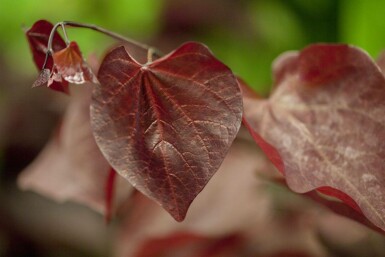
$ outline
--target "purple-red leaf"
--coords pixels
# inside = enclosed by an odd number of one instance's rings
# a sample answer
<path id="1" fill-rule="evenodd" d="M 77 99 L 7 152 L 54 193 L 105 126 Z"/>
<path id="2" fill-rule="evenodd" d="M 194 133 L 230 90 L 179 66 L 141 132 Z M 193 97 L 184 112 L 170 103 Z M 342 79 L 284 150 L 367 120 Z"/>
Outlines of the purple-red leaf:
<path id="1" fill-rule="evenodd" d="M 91 94 L 91 88 L 86 86 L 82 88 L 78 88 L 77 92 L 73 96 L 58 133 L 53 137 L 33 163 L 24 170 L 20 175 L 18 179 L 18 184 L 21 188 L 35 191 L 60 202 L 69 200 L 84 204 L 102 213 L 105 213 L 107 218 L 111 215 L 112 199 L 112 188 L 107 188 L 114 184 L 118 186 L 117 181 L 114 183 L 108 182 L 110 166 L 101 153 L 95 142 L 91 130 L 89 116 L 89 109 Z M 121 201 L 126 198 L 132 187 L 126 183 L 122 186 L 121 182 L 119 182 L 119 191 L 115 199 Z"/>
<path id="2" fill-rule="evenodd" d="M 45 20 L 39 20 L 28 30 L 26 31 L 26 35 L 32 52 L 34 61 L 39 71 L 41 71 L 45 60 L 48 49 L 48 42 L 49 36 L 53 27 L 51 23 Z M 66 44 L 59 34 L 60 33 L 55 32 L 53 39 L 52 47 L 55 52 L 66 48 Z M 54 81 L 49 87 L 54 90 L 63 92 L 68 94 L 68 82 L 66 81 L 58 82 Z M 45 85 L 48 81 L 46 74 L 47 72 L 43 70 L 38 79 L 34 84 L 34 86 L 40 86 Z M 53 66 L 53 57 L 49 56 L 45 67 L 48 71 L 52 70 Z M 43 80 L 46 79 L 46 81 Z"/>
<path id="3" fill-rule="evenodd" d="M 190 231 L 202 236 L 220 238 L 230 234 L 239 234 L 244 236 L 244 244 L 237 256 L 263 256 L 289 249 L 311 253 L 315 256 L 321 256 L 317 235 L 318 228 L 316 224 L 319 218 L 333 215 L 323 211 L 315 205 L 309 205 L 308 201 L 303 198 L 295 197 L 286 190 L 266 182 L 266 177 L 272 174 L 280 175 L 268 161 L 261 151 L 249 139 L 237 137 L 219 170 L 217 175 L 212 178 L 207 186 L 193 202 L 184 221 L 180 223 L 176 222 L 159 206 L 139 193 L 132 198 L 131 206 L 134 208 L 126 215 L 117 239 L 116 256 L 120 257 L 135 256 L 139 246 L 152 238 L 161 238 L 167 235 L 184 231 Z M 340 230 L 351 232 L 355 227 L 339 226 Z M 363 227 L 357 226 L 364 231 Z"/>
<path id="4" fill-rule="evenodd" d="M 240 91 L 236 80 L 230 69 L 217 60 L 206 47 L 198 43 L 187 43 L 168 55 L 153 62 L 142 65 L 138 63 L 129 56 L 123 47 L 116 48 L 106 56 L 100 68 L 98 76 L 101 85 L 95 86 L 91 108 L 91 122 L 97 144 L 113 168 L 140 191 L 160 204 L 178 221 L 183 220 L 190 204 L 220 166 L 239 128 L 242 114 L 242 101 Z"/>
<path id="5" fill-rule="evenodd" d="M 378 227 L 385 231 L 385 79 L 379 68 L 366 53 L 357 48 L 345 45 L 330 45 L 320 44 L 310 46 L 295 54 L 286 55 L 275 62 L 274 73 L 277 77 L 276 89 L 269 99 L 258 99 L 244 98 L 246 122 L 253 133 L 261 138 L 267 145 L 260 144 L 270 158 L 277 160 L 281 159 L 283 165 L 276 165 L 285 176 L 290 189 L 301 193 L 320 188 L 322 192 L 339 198 L 352 207 L 362 211 L 365 216 Z M 271 149 L 275 149 L 277 154 L 271 155 Z"/>
<path id="6" fill-rule="evenodd" d="M 53 74 L 51 79 L 60 82 L 64 80 L 72 83 L 79 84 L 83 84 L 87 82 L 98 83 L 97 79 L 86 62 L 84 61 L 79 48 L 76 42 L 71 42 L 66 48 L 56 52 L 53 55 L 54 65 Z M 49 83 L 53 83 L 50 80 Z"/>
<path id="7" fill-rule="evenodd" d="M 267 190 L 261 190 L 261 183 L 256 176 L 256 171 L 265 170 L 269 171 L 273 168 L 256 146 L 251 141 L 247 142 L 236 138 L 218 172 L 210 181 L 208 185 L 194 201 L 185 220 L 180 223 L 176 222 L 158 205 L 141 195 L 135 195 L 132 200 L 133 209 L 126 218 L 120 229 L 119 237 L 117 241 L 117 256 L 121 257 L 130 256 L 135 256 L 138 246 L 154 237 L 160 238 L 165 235 L 182 231 L 192 231 L 200 235 L 219 237 L 235 233 L 244 233 L 248 235 L 269 229 L 269 233 L 282 235 L 271 226 L 272 212 L 268 211 L 270 204 Z M 297 231 L 297 238 L 302 238 L 301 233 Z M 265 242 L 252 242 L 256 245 Z M 279 240 L 278 235 L 274 235 L 275 239 Z"/>

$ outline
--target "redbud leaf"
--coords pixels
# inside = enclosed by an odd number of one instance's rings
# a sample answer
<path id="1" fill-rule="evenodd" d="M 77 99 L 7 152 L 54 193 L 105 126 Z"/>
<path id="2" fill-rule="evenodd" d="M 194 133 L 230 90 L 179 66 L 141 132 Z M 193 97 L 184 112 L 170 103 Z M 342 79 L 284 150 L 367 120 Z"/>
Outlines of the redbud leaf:
<path id="1" fill-rule="evenodd" d="M 48 49 L 48 42 L 51 31 L 53 28 L 53 24 L 45 20 L 40 20 L 35 22 L 33 26 L 29 29 L 26 32 L 27 39 L 31 50 L 33 55 L 33 59 L 38 70 L 41 71 L 45 60 Z M 58 51 L 62 49 L 66 48 L 66 44 L 59 34 L 60 33 L 55 32 L 53 39 L 52 47 L 54 51 Z M 54 81 L 49 87 L 54 90 L 63 92 L 68 94 L 68 82 L 64 81 L 60 82 Z M 49 56 L 46 64 L 45 68 L 52 71 L 53 65 L 53 60 L 51 56 Z M 34 86 L 39 86 L 46 85 L 46 83 L 41 81 L 34 82 Z M 43 78 L 39 76 L 38 80 Z"/>
<path id="2" fill-rule="evenodd" d="M 60 202 L 68 201 L 72 201 L 86 205 L 99 212 L 104 213 L 108 219 L 111 213 L 113 197 L 109 179 L 111 175 L 110 166 L 101 153 L 95 142 L 91 131 L 89 113 L 89 108 L 91 96 L 91 88 L 86 87 L 76 89 L 77 92 L 71 97 L 71 101 L 65 114 L 58 133 L 56 133 L 36 159 L 24 170 L 21 173 L 18 179 L 18 183 L 19 187 L 25 190 L 32 190 Z M 115 201 L 119 201 L 117 205 L 126 198 L 132 187 L 126 183 L 122 186 L 121 182 L 115 181 L 115 186 L 119 186 L 119 192 L 116 192 Z"/>
<path id="3" fill-rule="evenodd" d="M 374 224 L 385 231 L 385 142 L 385 79 L 379 68 L 367 54 L 357 48 L 346 45 L 337 45 L 317 44 L 312 45 L 297 53 L 293 53 L 277 59 L 274 65 L 274 74 L 278 74 L 275 90 L 269 99 L 244 98 L 245 118 L 250 130 L 264 142 L 265 146 L 256 140 L 285 176 L 289 187 L 296 192 L 302 193 L 317 189 L 326 194 L 335 196 L 362 213 Z"/>
<path id="4" fill-rule="evenodd" d="M 115 189 L 116 172 L 114 169 L 110 168 L 107 179 L 106 178 L 105 189 L 105 219 L 106 223 L 109 223 L 111 219 L 112 215 L 113 208 L 113 204 Z"/>
<path id="5" fill-rule="evenodd" d="M 123 47 L 118 47 L 107 54 L 99 70 L 98 78 L 101 84 L 95 86 L 91 106 L 91 124 L 97 144 L 106 158 L 114 169 L 145 195 L 159 203 L 178 221 L 183 220 L 190 204 L 218 169 L 239 129 L 242 113 L 242 101 L 240 91 L 236 80 L 230 69 L 216 59 L 207 48 L 201 44 L 191 42 L 183 45 L 169 54 L 153 62 L 142 65 L 131 58 Z"/>
<path id="6" fill-rule="evenodd" d="M 310 205 L 305 199 L 294 197 L 285 190 L 276 190 L 270 183 L 266 183 L 266 176 L 274 173 L 274 168 L 268 161 L 259 148 L 247 137 L 242 138 L 239 133 L 218 172 L 209 182 L 208 186 L 198 196 L 191 205 L 189 212 L 184 221 L 180 223 L 175 222 L 163 209 L 152 201 L 140 194 L 133 196 L 130 204 L 135 207 L 127 214 L 119 229 L 119 236 L 116 240 L 116 256 L 122 257 L 129 256 L 135 256 L 139 246 L 152 238 L 161 238 L 165 235 L 182 231 L 193 231 L 199 235 L 221 237 L 235 233 L 245 236 L 245 243 L 236 256 L 262 256 L 259 248 L 254 246 L 264 245 L 266 252 L 278 252 L 288 249 L 308 249 L 309 242 L 315 242 L 318 229 L 313 222 L 326 214 L 314 205 Z M 291 240 L 286 239 L 293 234 L 294 230 L 297 236 Z M 316 218 L 309 213 L 318 213 Z M 263 236 L 259 236 L 261 231 L 264 231 Z M 278 215 L 277 210 L 284 215 Z M 282 199 L 282 205 L 278 199 Z"/>
<path id="7" fill-rule="evenodd" d="M 70 83 L 81 84 L 88 82 L 94 83 L 98 83 L 97 79 L 86 62 L 84 60 L 81 53 L 79 48 L 76 42 L 70 42 L 70 44 L 65 48 L 61 50 L 54 53 L 53 56 L 55 71 L 60 76 L 60 80 L 64 80 Z"/>
<path id="8" fill-rule="evenodd" d="M 311 191 L 305 194 L 305 195 L 314 201 L 330 210 L 335 213 L 341 216 L 343 216 L 362 224 L 379 233 L 385 235 L 385 231 L 376 226 L 365 217 L 362 213 L 354 211 L 352 211 L 350 207 L 342 202 L 339 202 L 328 199 L 321 194 L 320 194 L 316 191 Z"/>

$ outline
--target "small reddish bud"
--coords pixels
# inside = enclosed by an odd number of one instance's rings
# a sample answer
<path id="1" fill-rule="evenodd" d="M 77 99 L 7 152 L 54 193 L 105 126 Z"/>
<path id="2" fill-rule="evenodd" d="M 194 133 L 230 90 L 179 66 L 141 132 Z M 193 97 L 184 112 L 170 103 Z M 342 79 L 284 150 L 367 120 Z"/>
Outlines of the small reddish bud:
<path id="1" fill-rule="evenodd" d="M 90 68 L 87 63 L 83 59 L 80 50 L 76 42 L 71 42 L 67 47 L 53 54 L 54 67 L 48 84 L 52 83 L 54 81 L 60 81 L 64 80 L 70 82 L 68 83 L 82 84 L 86 82 L 98 83 L 96 76 L 92 72 Z"/>

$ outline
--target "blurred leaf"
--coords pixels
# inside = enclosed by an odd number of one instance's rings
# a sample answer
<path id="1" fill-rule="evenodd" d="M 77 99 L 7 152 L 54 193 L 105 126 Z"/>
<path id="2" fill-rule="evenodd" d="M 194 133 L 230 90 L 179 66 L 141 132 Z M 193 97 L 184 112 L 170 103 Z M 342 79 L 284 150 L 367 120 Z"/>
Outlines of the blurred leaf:
<path id="1" fill-rule="evenodd" d="M 150 239 L 144 242 L 135 255 L 137 257 L 198 257 L 234 257 L 239 256 L 242 243 L 242 238 L 240 235 L 232 234 L 216 238 L 213 238 L 197 235 L 193 233 L 183 233 L 179 232 L 160 238 L 156 238 Z"/>
<path id="2" fill-rule="evenodd" d="M 64 117 L 60 129 L 47 144 L 40 154 L 20 175 L 18 179 L 18 185 L 25 190 L 32 190 L 60 202 L 69 201 L 73 201 L 84 204 L 102 213 L 106 213 L 105 194 L 105 189 L 106 183 L 110 169 L 110 166 L 101 153 L 95 142 L 91 130 L 89 118 L 89 109 L 91 94 L 91 87 L 85 85 L 82 87 L 78 87 L 72 96 L 72 100 Z M 117 184 L 119 191 L 115 197 L 119 201 L 118 206 L 128 195 L 133 188 L 125 182 L 123 186 Z"/>
<path id="3" fill-rule="evenodd" d="M 59 91 L 59 92 L 68 93 L 68 82 L 60 80 L 61 81 L 51 81 L 48 83 L 50 76 L 54 66 L 54 63 L 52 55 L 48 56 L 46 63 L 45 62 L 47 56 L 46 55 L 48 51 L 48 43 L 50 35 L 54 25 L 49 22 L 45 20 L 39 20 L 33 24 L 32 27 L 25 32 L 32 53 L 33 59 L 37 68 L 40 73 L 37 79 L 33 84 L 33 87 L 40 86 L 49 86 L 51 89 Z M 53 51 L 59 51 L 66 48 L 66 43 L 56 31 L 52 41 L 52 47 Z M 43 70 L 43 65 L 45 66 Z"/>
<path id="4" fill-rule="evenodd" d="M 383 171 L 385 155 L 385 147 L 382 141 L 385 136 L 385 120 L 383 116 L 385 108 L 385 79 L 378 66 L 361 49 L 342 44 L 315 44 L 309 46 L 296 54 L 285 54 L 276 60 L 274 73 L 280 75 L 276 88 L 269 99 L 244 99 L 245 116 L 252 129 L 251 133 L 260 135 L 255 139 L 269 156 L 273 162 L 285 177 L 288 185 L 293 191 L 301 193 L 317 190 L 325 194 L 333 196 L 343 201 L 358 212 L 362 212 L 373 224 L 385 231 L 385 181 Z"/>

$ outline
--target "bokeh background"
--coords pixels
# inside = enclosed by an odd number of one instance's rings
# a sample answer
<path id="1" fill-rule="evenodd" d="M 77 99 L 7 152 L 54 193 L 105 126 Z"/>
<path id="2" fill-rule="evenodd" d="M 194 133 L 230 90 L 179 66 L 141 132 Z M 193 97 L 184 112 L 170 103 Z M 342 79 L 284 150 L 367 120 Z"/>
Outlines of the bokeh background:
<path id="1" fill-rule="evenodd" d="M 86 210 L 79 211 L 73 205 L 67 204 L 59 211 L 37 195 L 25 195 L 19 192 L 15 185 L 15 180 L 20 171 L 34 159 L 49 138 L 63 110 L 66 101 L 45 90 L 30 88 L 37 74 L 23 31 L 40 19 L 47 19 L 53 23 L 65 20 L 93 23 L 139 41 L 155 46 L 167 53 L 185 41 L 199 41 L 207 45 L 215 55 L 256 90 L 260 95 L 268 95 L 271 83 L 271 63 L 280 53 L 290 50 L 297 50 L 315 42 L 344 42 L 364 48 L 374 59 L 385 47 L 384 19 L 385 1 L 357 0 L 145 0 L 83 0 L 79 1 L 59 0 L 54 1 L 8 0 L 0 0 L 0 256 L 89 256 L 90 252 L 83 253 L 71 243 L 56 246 L 64 251 L 54 253 L 50 251 L 52 244 L 45 246 L 34 233 L 25 229 L 36 230 L 36 226 L 31 225 L 34 219 L 38 220 L 40 205 L 48 209 L 52 207 L 53 216 L 66 214 L 76 223 L 79 215 L 85 215 L 96 231 L 104 231 L 108 235 L 108 228 L 104 228 L 98 215 L 89 214 Z M 85 57 L 94 54 L 101 56 L 114 41 L 100 34 L 84 29 L 67 29 L 70 39 L 77 41 Z M 110 244 L 108 236 L 97 236 L 88 241 L 80 237 L 78 245 L 94 244 L 92 255 L 106 256 Z M 55 220 L 47 220 L 46 226 L 50 226 Z M 29 223 L 25 220 L 27 216 L 31 216 Z M 74 208 L 79 214 L 72 214 Z"/>
<path id="2" fill-rule="evenodd" d="M 344 42 L 362 47 L 375 57 L 384 48 L 385 34 L 381 32 L 385 25 L 382 13 L 385 4 L 381 1 L 346 0 L 241 0 L 237 1 L 227 0 L 212 0 L 208 1 L 198 0 L 125 0 L 107 1 L 103 0 L 93 1 L 89 0 L 73 1 L 58 0 L 49 2 L 24 0 L 14 1 L 0 0 L 0 43 L 2 66 L 18 73 L 20 77 L 33 76 L 36 72 L 32 62 L 28 61 L 30 55 L 22 33 L 24 28 L 29 28 L 37 19 L 47 19 L 54 23 L 63 20 L 71 20 L 97 24 L 132 38 L 149 43 L 163 41 L 162 47 L 170 50 L 186 40 L 200 41 L 209 46 L 216 55 L 260 92 L 266 94 L 270 84 L 270 64 L 275 57 L 284 51 L 301 49 L 308 44 L 316 42 Z M 78 41 L 84 53 L 102 53 L 110 40 L 91 31 L 77 29 L 70 33 L 70 37 Z"/>

